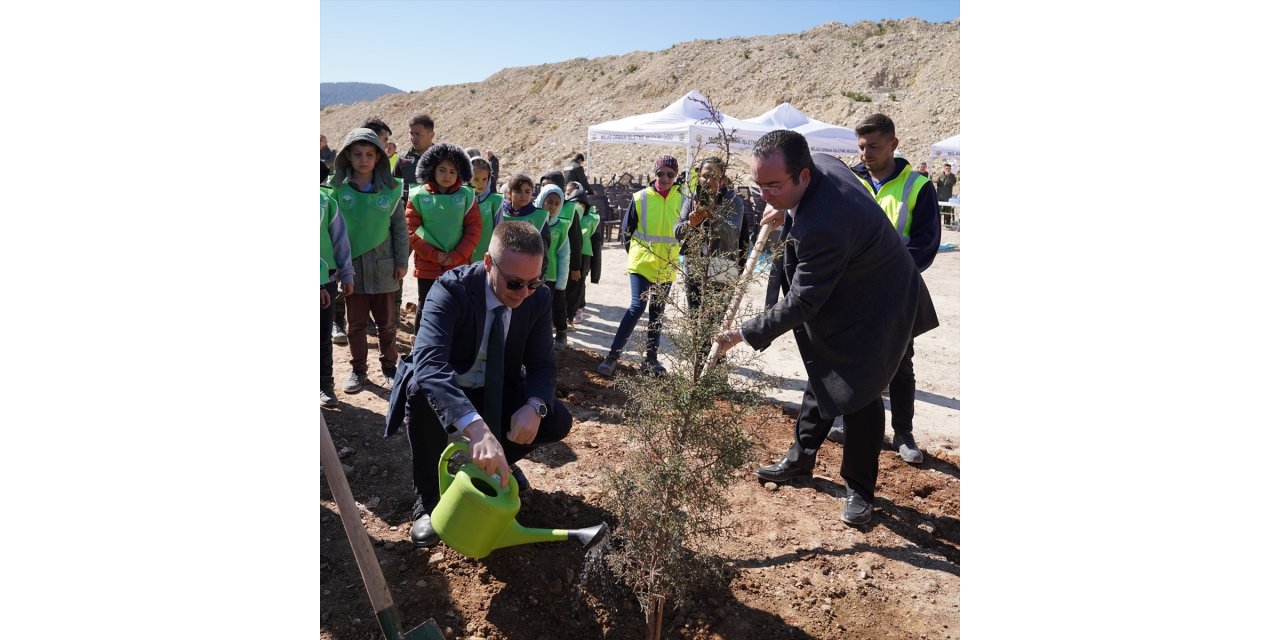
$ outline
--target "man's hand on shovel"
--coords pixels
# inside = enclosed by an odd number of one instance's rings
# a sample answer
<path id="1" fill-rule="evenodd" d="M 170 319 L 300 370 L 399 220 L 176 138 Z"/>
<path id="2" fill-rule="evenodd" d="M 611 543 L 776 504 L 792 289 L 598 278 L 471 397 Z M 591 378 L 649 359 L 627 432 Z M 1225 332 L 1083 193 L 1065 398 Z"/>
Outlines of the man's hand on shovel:
<path id="1" fill-rule="evenodd" d="M 744 340 L 740 330 L 734 328 L 733 330 L 723 331 L 714 338 L 719 348 L 719 353 L 723 354 L 733 347 Z"/>

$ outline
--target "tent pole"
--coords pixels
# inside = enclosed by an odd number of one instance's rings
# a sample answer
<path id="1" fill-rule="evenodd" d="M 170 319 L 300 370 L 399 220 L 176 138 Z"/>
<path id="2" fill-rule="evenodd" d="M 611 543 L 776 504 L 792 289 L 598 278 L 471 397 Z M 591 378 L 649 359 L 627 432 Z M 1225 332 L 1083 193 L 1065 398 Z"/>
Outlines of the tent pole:
<path id="1" fill-rule="evenodd" d="M 686 175 L 691 179 L 693 174 L 691 170 L 692 160 L 692 136 L 690 136 L 689 141 L 686 146 L 686 162 L 685 166 Z M 686 183 L 686 189 L 688 189 L 690 185 Z"/>
<path id="2" fill-rule="evenodd" d="M 588 177 L 588 183 L 590 177 L 591 155 L 591 150 L 590 139 L 588 136 L 588 140 L 586 146 L 586 165 L 584 169 Z M 584 189 L 586 188 L 586 185 L 583 185 Z"/>

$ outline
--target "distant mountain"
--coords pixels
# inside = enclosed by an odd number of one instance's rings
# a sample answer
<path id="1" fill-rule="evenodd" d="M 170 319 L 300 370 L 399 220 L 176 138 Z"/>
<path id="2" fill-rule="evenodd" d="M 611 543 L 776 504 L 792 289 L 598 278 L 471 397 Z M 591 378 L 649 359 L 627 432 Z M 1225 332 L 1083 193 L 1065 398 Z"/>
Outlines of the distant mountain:
<path id="1" fill-rule="evenodd" d="M 397 88 L 382 84 L 351 82 L 322 83 L 320 85 L 320 109 L 337 104 L 350 104 L 363 101 L 373 100 L 387 94 L 406 93 Z"/>

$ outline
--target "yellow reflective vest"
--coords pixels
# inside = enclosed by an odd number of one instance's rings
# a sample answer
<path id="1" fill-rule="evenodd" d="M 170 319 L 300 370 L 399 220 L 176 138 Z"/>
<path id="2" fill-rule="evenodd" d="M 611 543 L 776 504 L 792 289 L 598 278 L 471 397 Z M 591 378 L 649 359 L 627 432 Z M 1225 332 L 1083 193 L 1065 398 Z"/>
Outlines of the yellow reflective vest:
<path id="1" fill-rule="evenodd" d="M 628 253 L 628 272 L 640 275 L 654 283 L 675 282 L 679 255 L 679 244 L 673 232 L 682 206 L 682 197 L 679 189 L 674 185 L 664 199 L 652 186 L 635 192 L 632 196 L 638 218 L 636 230 L 630 237 Z"/>
<path id="2" fill-rule="evenodd" d="M 874 189 L 871 184 L 860 176 L 855 176 L 884 210 L 900 236 L 905 240 L 909 239 L 914 208 L 920 192 L 928 182 L 927 178 L 911 169 L 908 163 L 899 174 L 887 183 L 882 184 L 878 193 Z M 902 197 L 906 192 L 907 198 Z"/>

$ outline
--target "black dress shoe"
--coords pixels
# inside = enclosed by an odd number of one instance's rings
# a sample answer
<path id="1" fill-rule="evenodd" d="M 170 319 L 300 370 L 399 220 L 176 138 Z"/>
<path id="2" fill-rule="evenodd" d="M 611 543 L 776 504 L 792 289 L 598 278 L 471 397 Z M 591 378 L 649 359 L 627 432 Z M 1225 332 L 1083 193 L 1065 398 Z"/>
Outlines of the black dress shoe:
<path id="1" fill-rule="evenodd" d="M 848 488 L 844 503 L 841 519 L 846 525 L 859 525 L 867 523 L 871 517 L 871 505 L 858 493 Z"/>
<path id="2" fill-rule="evenodd" d="M 415 520 L 411 528 L 410 536 L 410 540 L 414 547 L 429 547 L 434 545 L 440 541 L 439 537 L 434 530 L 430 518 L 430 513 L 426 513 Z"/>
<path id="3" fill-rule="evenodd" d="M 806 479 L 812 477 L 813 463 L 805 465 L 798 462 L 794 463 L 785 458 L 779 462 L 775 464 L 758 468 L 755 474 L 762 479 L 780 483 L 795 479 Z"/>

